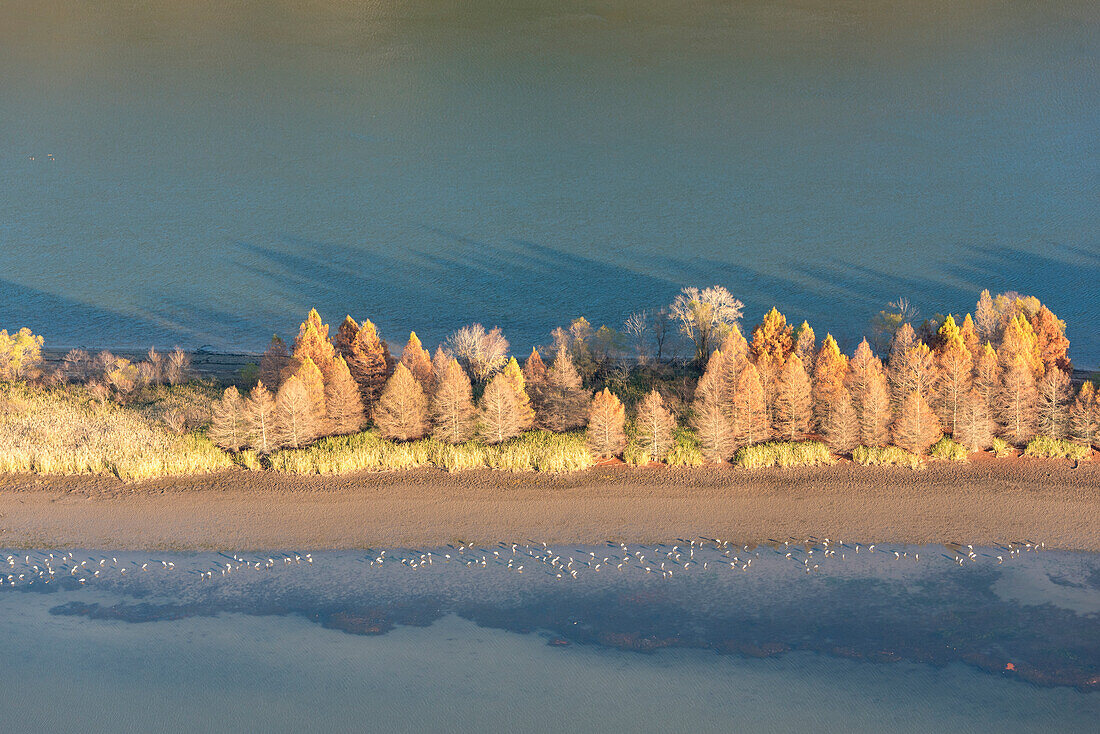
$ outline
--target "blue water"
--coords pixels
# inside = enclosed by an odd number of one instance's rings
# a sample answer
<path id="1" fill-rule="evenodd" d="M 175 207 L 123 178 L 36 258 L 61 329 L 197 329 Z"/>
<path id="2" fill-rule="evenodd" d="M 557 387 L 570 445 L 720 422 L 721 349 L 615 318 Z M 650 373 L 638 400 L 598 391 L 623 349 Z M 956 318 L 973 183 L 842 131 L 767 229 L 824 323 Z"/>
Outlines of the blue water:
<path id="1" fill-rule="evenodd" d="M 166 554 L 142 552 L 12 552 L 0 596 L 0 708 L 11 731 L 488 731 L 961 731 L 1093 731 L 1100 707 L 1100 555 L 985 548 L 903 547 L 808 546 L 694 547 L 668 545 L 531 548 L 504 546 L 328 553 Z"/>
<path id="2" fill-rule="evenodd" d="M 172 345 L 261 349 L 273 331 L 289 334 L 313 304 L 331 320 L 370 317 L 399 345 L 414 328 L 431 347 L 457 326 L 476 320 L 502 326 L 518 350 L 549 341 L 549 329 L 580 314 L 615 327 L 634 309 L 667 304 L 682 285 L 724 284 L 746 303 L 749 325 L 773 305 L 854 347 L 868 320 L 887 300 L 906 295 L 927 315 L 972 308 L 981 287 L 1034 293 L 1067 320 L 1078 364 L 1100 366 L 1098 196 L 1100 6 L 1088 0 L 849 2 L 822 0 L 639 2 L 635 0 L 338 2 L 6 0 L 0 11 L 0 327 L 30 325 L 54 345 Z"/>

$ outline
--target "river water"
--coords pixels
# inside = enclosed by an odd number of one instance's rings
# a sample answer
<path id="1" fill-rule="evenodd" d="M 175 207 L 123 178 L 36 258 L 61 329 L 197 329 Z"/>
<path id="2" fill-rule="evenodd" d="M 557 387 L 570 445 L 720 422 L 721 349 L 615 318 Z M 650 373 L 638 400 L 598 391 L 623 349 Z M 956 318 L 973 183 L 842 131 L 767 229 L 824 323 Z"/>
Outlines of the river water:
<path id="1" fill-rule="evenodd" d="M 926 314 L 971 309 L 981 287 L 1035 293 L 1067 321 L 1078 364 L 1100 365 L 1100 336 L 1095 328 L 1100 268 L 1098 173 L 1100 6 L 1087 0 L 762 1 L 502 0 L 372 2 L 237 0 L 6 0 L 0 9 L 0 327 L 30 325 L 54 345 L 263 347 L 273 330 L 289 335 L 311 305 L 335 323 L 347 312 L 372 319 L 399 345 L 414 328 L 429 346 L 471 320 L 502 326 L 519 352 L 549 340 L 549 329 L 580 314 L 615 327 L 634 309 L 667 304 L 682 285 L 722 283 L 746 302 L 750 325 L 773 305 L 854 347 L 868 320 L 887 300 L 906 295 Z"/>
<path id="2" fill-rule="evenodd" d="M 699 540 L 656 546 L 481 546 L 329 553 L 170 554 L 103 551 L 10 552 L 0 593 L 0 704 L 7 730 L 64 732 L 173 731 L 792 731 L 1093 731 L 1100 712 L 1100 555 L 992 548 L 888 546 L 858 547 L 852 543 L 740 547 Z"/>

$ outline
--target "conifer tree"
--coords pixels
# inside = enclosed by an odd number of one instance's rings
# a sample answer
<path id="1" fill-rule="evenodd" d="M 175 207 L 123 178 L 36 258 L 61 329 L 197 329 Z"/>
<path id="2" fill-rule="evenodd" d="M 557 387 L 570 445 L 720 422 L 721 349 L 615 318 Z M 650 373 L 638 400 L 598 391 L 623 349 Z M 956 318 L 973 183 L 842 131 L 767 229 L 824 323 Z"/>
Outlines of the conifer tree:
<path id="1" fill-rule="evenodd" d="M 541 425 L 549 430 L 558 432 L 582 427 L 585 421 L 588 407 L 589 397 L 582 387 L 580 376 L 575 368 L 568 352 L 564 347 L 560 347 L 541 387 L 538 409 L 538 420 Z"/>
<path id="2" fill-rule="evenodd" d="M 481 398 L 478 425 L 479 434 L 485 443 L 498 444 L 519 435 L 530 425 L 526 422 L 528 418 L 521 405 L 513 384 L 507 376 L 500 372 L 490 380 Z"/>
<path id="3" fill-rule="evenodd" d="M 985 398 L 976 389 L 972 389 L 964 397 L 961 403 L 954 439 L 968 448 L 972 451 L 979 451 L 987 449 L 991 446 L 996 425 L 991 416 Z"/>
<path id="4" fill-rule="evenodd" d="M 332 340 L 336 355 L 343 356 L 350 369 L 351 365 L 349 357 L 355 350 L 355 341 L 361 326 L 348 314 L 338 328 Z"/>
<path id="5" fill-rule="evenodd" d="M 981 346 L 981 342 L 975 325 L 972 316 L 968 313 L 959 329 L 960 336 L 969 353 L 973 359 L 975 359 Z"/>
<path id="6" fill-rule="evenodd" d="M 309 358 L 321 372 L 323 380 L 327 381 L 332 370 L 335 357 L 335 348 L 329 338 L 329 325 L 323 323 L 319 314 L 316 309 L 311 309 L 305 322 L 300 325 L 299 333 L 295 340 L 292 356 L 300 363 Z"/>
<path id="7" fill-rule="evenodd" d="M 431 401 L 431 410 L 433 421 L 432 436 L 444 442 L 454 444 L 462 443 L 470 439 L 474 431 L 475 409 L 473 403 L 471 380 L 456 359 L 450 358 L 435 371 L 437 385 Z"/>
<path id="8" fill-rule="evenodd" d="M 724 461 L 731 457 L 735 449 L 732 428 L 722 404 L 723 393 L 721 379 L 724 369 L 724 362 L 722 352 L 716 350 L 711 356 L 706 369 L 696 387 L 692 408 L 691 425 L 696 432 L 705 458 L 716 463 Z"/>
<path id="9" fill-rule="evenodd" d="M 381 394 L 391 370 L 390 356 L 384 342 L 379 338 L 375 325 L 369 320 L 365 320 L 357 329 L 349 344 L 344 344 L 344 338 L 340 339 L 342 353 L 352 376 L 358 385 L 366 417 L 371 420 L 373 408 Z"/>
<path id="10" fill-rule="evenodd" d="M 987 412 L 991 417 L 994 413 L 995 400 L 1001 385 L 1001 370 L 999 357 L 996 351 L 989 342 L 985 342 L 980 349 L 974 361 L 973 370 L 973 388 L 983 401 Z"/>
<path id="11" fill-rule="evenodd" d="M 728 412 L 732 411 L 733 396 L 737 389 L 738 381 L 741 372 L 749 363 L 749 345 L 738 326 L 732 325 L 719 350 L 723 354 L 722 397 L 723 409 Z"/>
<path id="12" fill-rule="evenodd" d="M 834 393 L 822 427 L 823 434 L 830 448 L 835 452 L 842 455 L 851 453 L 860 442 L 860 424 L 849 392 L 842 384 L 838 391 Z"/>
<path id="13" fill-rule="evenodd" d="M 816 369 L 815 355 L 816 343 L 816 336 L 813 330 L 810 326 L 807 321 L 803 321 L 794 334 L 794 353 L 798 355 L 809 372 Z"/>
<path id="14" fill-rule="evenodd" d="M 1036 427 L 1038 395 L 1033 368 L 1024 353 L 1018 353 L 1013 362 L 1009 364 L 996 397 L 997 421 L 1001 427 L 1001 433 L 1007 440 L 1018 445 L 1026 444 L 1036 433 Z"/>
<path id="15" fill-rule="evenodd" d="M 408 342 L 402 352 L 400 363 L 406 367 L 417 380 L 425 391 L 430 390 L 432 383 L 432 363 L 430 354 L 422 346 L 420 341 L 415 332 L 411 332 Z"/>
<path id="16" fill-rule="evenodd" d="M 942 433 L 938 419 L 921 393 L 914 390 L 902 402 L 893 426 L 893 437 L 895 445 L 918 455 L 924 455 L 931 445 L 939 439 Z"/>
<path id="17" fill-rule="evenodd" d="M 848 359 L 840 350 L 832 334 L 827 334 L 817 355 L 812 382 L 813 413 L 816 425 L 822 429 L 841 390 L 845 390 L 844 383 L 848 370 Z"/>
<path id="18" fill-rule="evenodd" d="M 299 364 L 293 375 L 298 377 L 308 394 L 317 424 L 318 436 L 324 427 L 326 416 L 325 383 L 321 371 L 313 362 L 311 357 L 306 356 Z"/>
<path id="19" fill-rule="evenodd" d="M 809 433 L 813 419 L 811 389 L 811 382 L 801 361 L 796 354 L 791 354 L 785 364 L 779 380 L 775 408 L 775 417 L 774 432 L 776 436 L 791 441 L 804 440 Z"/>
<path id="20" fill-rule="evenodd" d="M 422 438 L 428 432 L 428 403 L 421 384 L 404 364 L 398 364 L 393 374 L 387 382 L 375 409 L 375 422 L 383 437 L 396 440 L 404 441 Z"/>
<path id="21" fill-rule="evenodd" d="M 1022 357 L 1036 379 L 1042 376 L 1045 369 L 1037 338 L 1031 324 L 1023 314 L 1011 317 L 1005 326 L 1000 347 L 997 352 L 1001 362 L 1002 372 L 1006 373 L 1018 357 Z"/>
<path id="22" fill-rule="evenodd" d="M 850 392 L 860 425 L 860 443 L 869 446 L 885 446 L 889 440 L 889 428 L 891 417 L 889 389 L 882 363 L 873 353 L 865 338 L 856 350 L 850 363 L 846 385 Z"/>
<path id="23" fill-rule="evenodd" d="M 944 429 L 954 436 L 957 431 L 960 410 L 964 398 L 969 394 L 972 383 L 972 359 L 963 339 L 961 331 L 956 325 L 953 317 L 948 315 L 938 333 L 937 345 L 934 357 L 936 369 L 934 391 L 935 408 Z"/>
<path id="24" fill-rule="evenodd" d="M 1092 382 L 1085 382 L 1080 389 L 1073 405 L 1070 415 L 1070 429 L 1073 440 L 1085 446 L 1092 446 L 1100 435 L 1100 401 L 1098 401 L 1095 387 Z"/>
<path id="25" fill-rule="evenodd" d="M 1053 363 L 1038 382 L 1037 427 L 1040 434 L 1055 439 L 1064 438 L 1067 432 L 1069 415 L 1069 403 L 1071 395 L 1069 376 Z"/>
<path id="26" fill-rule="evenodd" d="M 280 387 L 275 403 L 274 441 L 276 445 L 294 448 L 300 448 L 309 444 L 319 436 L 320 428 L 313 398 L 301 379 L 296 374 L 288 377 Z"/>
<path id="27" fill-rule="evenodd" d="M 999 342 L 1001 320 L 988 289 L 981 292 L 975 311 L 975 322 L 980 339 L 992 343 Z"/>
<path id="28" fill-rule="evenodd" d="M 739 375 L 736 389 L 733 395 L 730 413 L 730 423 L 734 447 L 746 446 L 766 440 L 770 433 L 770 427 L 764 405 L 763 390 L 755 365 L 748 363 Z"/>
<path id="29" fill-rule="evenodd" d="M 545 379 L 547 371 L 546 367 L 537 350 L 533 347 L 531 353 L 525 361 L 523 370 L 525 381 L 528 387 L 533 389 Z"/>
<path id="30" fill-rule="evenodd" d="M 589 448 L 598 457 L 605 458 L 621 454 L 627 443 L 624 430 L 625 422 L 625 409 L 618 397 L 606 388 L 596 394 L 590 404 L 586 437 Z"/>
<path id="31" fill-rule="evenodd" d="M 1072 364 L 1068 356 L 1069 341 L 1065 334 L 1065 322 L 1059 319 L 1045 306 L 1041 306 L 1031 319 L 1031 323 L 1036 339 L 1040 358 L 1043 362 L 1046 371 L 1057 369 L 1062 371 L 1068 375 L 1072 372 Z"/>
<path id="32" fill-rule="evenodd" d="M 352 376 L 348 365 L 341 355 L 335 358 L 329 382 L 325 387 L 325 402 L 327 422 L 327 434 L 332 435 L 345 435 L 356 433 L 362 429 L 366 419 L 359 388 Z"/>
<path id="33" fill-rule="evenodd" d="M 426 392 L 433 396 L 438 389 L 450 362 L 452 357 L 447 354 L 440 344 L 432 358 L 432 383 L 431 390 Z"/>
<path id="34" fill-rule="evenodd" d="M 636 420 L 636 428 L 639 445 L 653 461 L 662 461 L 674 445 L 674 430 L 676 426 L 676 420 L 665 406 L 660 393 L 652 389 L 639 404 Z"/>
<path id="35" fill-rule="evenodd" d="M 212 421 L 208 431 L 209 438 L 220 448 L 233 452 L 238 452 L 247 444 L 248 434 L 248 425 L 245 413 L 245 405 L 236 387 L 225 388 L 221 399 L 213 405 Z"/>
<path id="36" fill-rule="evenodd" d="M 529 430 L 534 425 L 535 415 L 526 387 L 526 379 L 516 359 L 512 357 L 501 372 L 508 380 L 513 390 L 516 394 L 520 421 L 523 431 Z"/>
<path id="37" fill-rule="evenodd" d="M 276 400 L 261 380 L 252 389 L 246 402 L 246 414 L 249 429 L 248 438 L 248 444 L 259 453 L 266 454 L 278 448 L 278 444 L 276 440 L 277 433 L 275 429 L 276 419 Z"/>
<path id="38" fill-rule="evenodd" d="M 766 411 L 769 423 L 774 423 L 774 409 L 780 374 L 785 363 L 793 348 L 791 329 L 784 316 L 773 307 L 765 316 L 762 322 L 754 329 L 751 350 L 752 356 L 762 385 Z"/>

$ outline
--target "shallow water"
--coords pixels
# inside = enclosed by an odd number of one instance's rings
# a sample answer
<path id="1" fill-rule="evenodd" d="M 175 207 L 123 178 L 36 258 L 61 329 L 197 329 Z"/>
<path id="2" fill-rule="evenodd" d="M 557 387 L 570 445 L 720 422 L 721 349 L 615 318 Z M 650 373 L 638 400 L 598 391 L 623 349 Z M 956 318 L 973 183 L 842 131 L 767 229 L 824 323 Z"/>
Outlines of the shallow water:
<path id="1" fill-rule="evenodd" d="M 0 326 L 30 325 L 55 345 L 170 345 L 261 348 L 273 330 L 288 334 L 313 304 L 335 322 L 346 312 L 373 318 L 393 342 L 415 328 L 429 345 L 473 319 L 503 326 L 519 353 L 576 314 L 616 326 L 636 308 L 667 304 L 681 285 L 723 283 L 746 302 L 751 323 L 773 304 L 853 347 L 871 314 L 900 294 L 928 313 L 971 309 L 980 288 L 1033 292 L 1066 320 L 1079 364 L 1100 365 L 1098 191 L 1100 9 L 1088 0 L 986 2 L 943 0 L 685 2 L 482 0 L 458 3 L 230 0 L 226 2 L 7 0 L 0 10 Z"/>
<path id="2" fill-rule="evenodd" d="M 486 546 L 428 549 L 304 554 L 151 554 L 75 551 L 72 558 L 14 551 L 0 596 L 0 706 L 13 730 L 69 731 L 176 730 L 282 731 L 371 729 L 393 731 L 666 731 L 670 730 L 987 731 L 1021 728 L 1089 732 L 1100 712 L 1100 555 L 999 549 L 966 548 L 878 546 L 873 554 L 834 542 L 828 546 L 722 547 L 703 545 L 563 547 Z"/>

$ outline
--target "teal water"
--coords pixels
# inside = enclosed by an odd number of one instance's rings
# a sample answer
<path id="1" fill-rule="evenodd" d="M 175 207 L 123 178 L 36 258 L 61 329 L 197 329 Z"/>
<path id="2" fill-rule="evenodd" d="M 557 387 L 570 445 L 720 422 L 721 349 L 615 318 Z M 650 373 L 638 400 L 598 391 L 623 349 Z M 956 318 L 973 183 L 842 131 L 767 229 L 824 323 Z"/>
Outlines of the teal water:
<path id="1" fill-rule="evenodd" d="M 11 552 L 0 592 L 0 701 L 8 731 L 548 731 L 912 731 L 1093 731 L 1100 707 L 1100 556 L 980 547 L 959 566 L 953 548 L 889 546 L 856 553 L 854 544 L 750 548 L 698 546 L 671 546 L 517 548 L 507 546 L 303 554 L 164 554 L 74 551 L 71 559 L 58 552 Z"/>
<path id="2" fill-rule="evenodd" d="M 640 2 L 633 0 L 340 2 L 7 0 L 0 10 L 0 326 L 30 325 L 55 345 L 172 345 L 260 349 L 274 330 L 289 334 L 313 304 L 330 319 L 370 316 L 398 344 L 414 328 L 431 345 L 465 322 L 500 324 L 520 352 L 575 315 L 618 326 L 635 309 L 667 304 L 682 285 L 723 283 L 746 303 L 751 323 L 773 304 L 854 346 L 869 317 L 888 300 L 906 295 L 926 314 L 971 309 L 981 287 L 1035 293 L 1066 320 L 1079 364 L 1100 365 L 1100 337 L 1094 327 L 1100 270 L 1098 171 L 1100 12 L 1089 0 L 842 2 L 823 0 Z"/>

